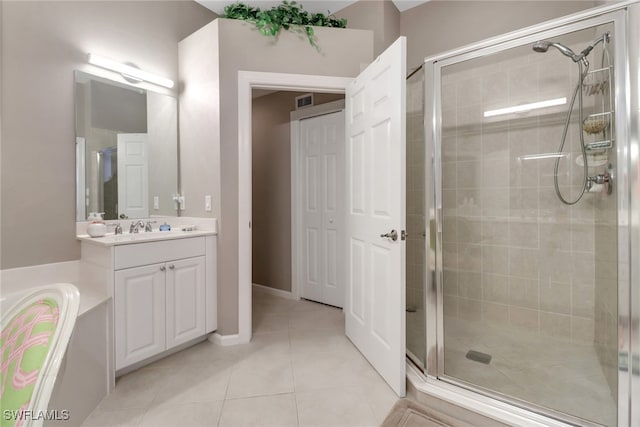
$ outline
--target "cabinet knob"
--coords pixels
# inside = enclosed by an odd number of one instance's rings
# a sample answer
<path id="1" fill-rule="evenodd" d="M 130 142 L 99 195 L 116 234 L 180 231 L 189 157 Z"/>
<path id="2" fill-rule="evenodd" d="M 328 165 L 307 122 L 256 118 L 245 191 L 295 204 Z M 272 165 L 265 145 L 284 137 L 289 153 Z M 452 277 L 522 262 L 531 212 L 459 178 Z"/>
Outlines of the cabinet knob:
<path id="1" fill-rule="evenodd" d="M 171 264 L 170 266 L 169 264 L 169 268 L 172 270 L 175 269 L 175 265 Z"/>
<path id="2" fill-rule="evenodd" d="M 160 271 L 164 271 L 163 272 L 167 269 L 166 268 L 164 265 L 160 267 Z"/>

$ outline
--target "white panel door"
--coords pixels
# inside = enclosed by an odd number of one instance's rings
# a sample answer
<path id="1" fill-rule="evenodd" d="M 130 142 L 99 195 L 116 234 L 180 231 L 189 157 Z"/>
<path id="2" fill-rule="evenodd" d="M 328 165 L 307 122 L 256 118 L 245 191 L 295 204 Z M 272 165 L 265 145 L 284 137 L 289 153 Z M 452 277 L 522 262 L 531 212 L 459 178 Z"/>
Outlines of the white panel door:
<path id="1" fill-rule="evenodd" d="M 147 134 L 117 134 L 117 141 L 118 163 L 118 216 L 124 215 L 129 218 L 149 218 L 149 209 L 148 205 L 149 201 L 148 192 L 149 185 L 148 170 L 148 157 Z"/>
<path id="2" fill-rule="evenodd" d="M 206 307 L 205 292 L 205 256 L 166 262 L 166 270 L 167 274 L 166 287 L 167 302 L 166 306 L 167 338 L 167 349 L 171 348 L 201 336 L 205 334 L 205 311 Z"/>
<path id="3" fill-rule="evenodd" d="M 302 190 L 302 216 L 301 221 L 303 254 L 301 263 L 303 283 L 301 297 L 343 308 L 345 294 L 344 279 L 344 246 L 338 243 L 344 234 L 344 217 L 343 213 L 344 197 L 344 112 L 341 111 L 301 120 L 300 124 L 301 174 L 303 178 Z"/>
<path id="4" fill-rule="evenodd" d="M 165 350 L 165 279 L 164 264 L 155 264 L 146 266 L 115 271 L 114 308 L 115 312 L 116 370 L 120 369 L 157 354 Z"/>
<path id="5" fill-rule="evenodd" d="M 405 115 L 406 38 L 400 37 L 349 85 L 346 92 L 346 135 L 347 271 L 346 275 L 347 287 L 345 311 L 346 333 L 350 339 L 399 396 L 404 396 L 406 387 L 405 366 L 405 245 L 404 237 L 405 223 Z M 397 235 L 396 240 L 381 235 L 392 235 L 392 229 Z"/>

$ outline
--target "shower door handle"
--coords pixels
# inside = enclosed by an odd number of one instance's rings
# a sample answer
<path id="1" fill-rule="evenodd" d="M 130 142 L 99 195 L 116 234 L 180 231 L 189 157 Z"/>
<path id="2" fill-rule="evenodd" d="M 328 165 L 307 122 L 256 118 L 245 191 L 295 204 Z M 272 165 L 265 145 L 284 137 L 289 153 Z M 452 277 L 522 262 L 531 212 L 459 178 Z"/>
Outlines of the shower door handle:
<path id="1" fill-rule="evenodd" d="M 388 238 L 392 240 L 393 241 L 397 241 L 398 237 L 398 234 L 396 230 L 392 228 L 391 232 L 385 234 L 381 234 L 380 237 L 384 238 Z"/>

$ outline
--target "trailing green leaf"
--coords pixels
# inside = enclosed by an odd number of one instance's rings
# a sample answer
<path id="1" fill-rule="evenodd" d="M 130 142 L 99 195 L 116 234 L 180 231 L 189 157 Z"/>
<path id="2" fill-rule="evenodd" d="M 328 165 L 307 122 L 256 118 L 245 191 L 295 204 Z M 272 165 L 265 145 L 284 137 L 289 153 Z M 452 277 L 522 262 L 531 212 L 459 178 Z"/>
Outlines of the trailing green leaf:
<path id="1" fill-rule="evenodd" d="M 332 15 L 325 15 L 321 13 L 310 14 L 309 12 L 303 10 L 303 6 L 298 4 L 295 0 L 291 1 L 283 0 L 282 4 L 269 10 L 262 11 L 257 7 L 249 6 L 243 3 L 239 2 L 226 6 L 224 18 L 243 20 L 254 24 L 263 35 L 268 36 L 277 36 L 282 29 L 298 32 L 305 34 L 311 45 L 317 48 L 315 33 L 312 27 L 316 26 L 340 28 L 346 28 L 347 23 L 346 19 L 339 19 Z"/>

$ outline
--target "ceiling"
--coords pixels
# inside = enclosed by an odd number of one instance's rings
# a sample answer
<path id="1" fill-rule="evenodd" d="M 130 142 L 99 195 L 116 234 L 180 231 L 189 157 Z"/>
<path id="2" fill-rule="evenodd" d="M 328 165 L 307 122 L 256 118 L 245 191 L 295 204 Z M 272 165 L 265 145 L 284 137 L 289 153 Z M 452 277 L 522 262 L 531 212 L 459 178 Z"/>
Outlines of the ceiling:
<path id="1" fill-rule="evenodd" d="M 302 0 L 297 2 L 303 6 L 306 11 L 314 13 L 335 13 L 344 8 L 356 2 L 356 0 Z M 223 15 L 225 6 L 235 3 L 235 1 L 219 0 L 196 0 L 197 2 L 218 14 Z M 404 11 L 426 2 L 427 0 L 392 0 L 400 12 Z M 269 9 L 282 3 L 278 0 L 274 1 L 270 0 L 251 0 L 242 2 L 265 9 Z"/>

